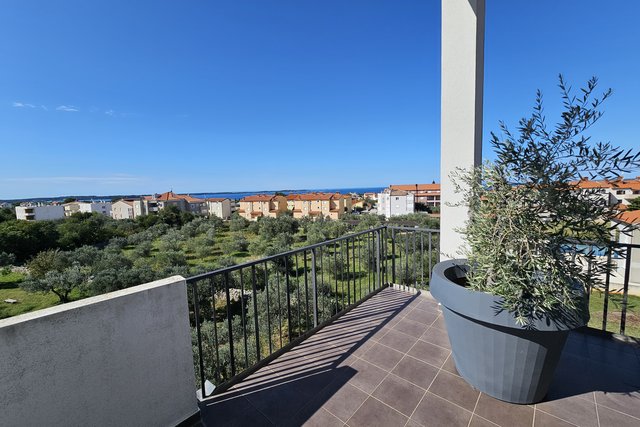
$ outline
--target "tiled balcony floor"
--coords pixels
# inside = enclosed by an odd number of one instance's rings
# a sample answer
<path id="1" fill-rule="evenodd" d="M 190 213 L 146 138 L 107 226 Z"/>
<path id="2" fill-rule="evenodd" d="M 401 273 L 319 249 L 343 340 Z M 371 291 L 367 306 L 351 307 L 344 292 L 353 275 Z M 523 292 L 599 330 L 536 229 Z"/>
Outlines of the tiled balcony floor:
<path id="1" fill-rule="evenodd" d="M 583 333 L 573 333 L 568 340 L 550 392 L 545 402 L 534 405 L 513 405 L 496 400 L 471 388 L 456 372 L 441 314 L 437 304 L 428 294 L 416 295 L 387 288 L 226 392 L 201 403 L 203 422 L 209 426 L 305 425 L 314 426 L 509 426 L 570 426 L 605 427 L 640 426 L 640 351 L 636 346 Z"/>

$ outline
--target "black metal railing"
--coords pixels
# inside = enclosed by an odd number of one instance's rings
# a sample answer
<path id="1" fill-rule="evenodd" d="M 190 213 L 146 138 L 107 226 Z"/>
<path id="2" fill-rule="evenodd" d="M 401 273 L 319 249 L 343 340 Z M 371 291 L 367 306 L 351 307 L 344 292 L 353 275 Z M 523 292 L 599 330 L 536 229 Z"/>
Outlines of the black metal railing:
<path id="1" fill-rule="evenodd" d="M 567 248 L 574 260 L 581 255 L 589 255 L 584 257 L 587 261 L 581 262 L 588 271 L 592 271 L 592 258 L 599 258 L 610 266 L 609 271 L 599 278 L 604 285 L 588 289 L 590 316 L 589 328 L 631 336 L 640 337 L 640 294 L 640 244 L 610 242 L 606 247 L 588 241 L 578 243 L 568 243 Z"/>
<path id="2" fill-rule="evenodd" d="M 351 234 L 335 239 L 192 277 L 187 279 L 197 381 L 204 397 L 213 394 L 205 385 L 207 381 L 215 385 L 215 391 L 221 391 L 241 380 L 322 326 L 388 285 L 393 284 L 423 288 L 428 286 L 432 266 L 439 260 L 439 230 L 384 226 Z"/>

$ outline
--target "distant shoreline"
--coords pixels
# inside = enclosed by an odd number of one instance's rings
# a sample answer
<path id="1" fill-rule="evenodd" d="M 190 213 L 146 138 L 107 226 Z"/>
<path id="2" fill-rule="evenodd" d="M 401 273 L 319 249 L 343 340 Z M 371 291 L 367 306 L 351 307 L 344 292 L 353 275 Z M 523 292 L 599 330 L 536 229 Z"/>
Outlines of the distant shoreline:
<path id="1" fill-rule="evenodd" d="M 294 193 L 299 193 L 301 194 L 313 192 L 322 192 L 348 194 L 352 193 L 361 194 L 371 192 L 379 193 L 386 187 L 380 186 L 378 187 L 361 187 L 341 188 L 319 189 L 302 189 L 280 190 L 247 191 L 231 192 L 203 192 L 181 193 L 182 194 L 188 194 L 194 197 L 207 198 L 219 198 L 240 199 L 246 196 L 257 194 Z M 83 201 L 97 200 L 109 200 L 121 198 L 133 198 L 148 194 L 136 195 L 132 194 L 124 195 L 70 195 L 51 197 L 20 198 L 16 199 L 0 199 L 0 202 L 8 203 L 23 202 L 48 202 L 61 201 L 67 198 L 72 198 Z"/>

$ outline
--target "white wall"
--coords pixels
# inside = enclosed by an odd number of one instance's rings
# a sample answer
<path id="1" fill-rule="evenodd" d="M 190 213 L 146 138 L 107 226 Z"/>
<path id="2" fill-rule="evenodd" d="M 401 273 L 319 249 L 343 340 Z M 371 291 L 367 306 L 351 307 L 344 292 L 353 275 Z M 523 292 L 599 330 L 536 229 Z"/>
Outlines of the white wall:
<path id="1" fill-rule="evenodd" d="M 45 205 L 43 206 L 19 206 L 15 208 L 16 218 L 20 220 L 53 220 L 65 218 L 64 209 L 63 205 Z M 26 213 L 32 211 L 33 215 Z"/>
<path id="2" fill-rule="evenodd" d="M 464 245 L 462 235 L 455 230 L 463 226 L 468 217 L 468 210 L 464 207 L 451 207 L 447 203 L 456 203 L 461 200 L 461 194 L 457 194 L 449 175 L 458 168 L 470 168 L 480 163 L 482 147 L 482 117 L 484 54 L 484 26 L 485 0 L 442 0 L 441 121 L 441 244 L 442 259 L 457 257 L 457 253 Z"/>
<path id="3" fill-rule="evenodd" d="M 42 425 L 61 426 L 174 426 L 198 412 L 194 375 L 185 280 L 180 275 L 155 282 L 6 319 L 0 321 L 0 424 L 4 426 Z"/>
<path id="4" fill-rule="evenodd" d="M 383 215 L 387 218 L 394 216 L 404 215 L 414 213 L 415 211 L 414 195 L 410 193 L 406 195 L 395 195 L 388 193 L 378 193 L 378 210 L 379 214 Z"/>

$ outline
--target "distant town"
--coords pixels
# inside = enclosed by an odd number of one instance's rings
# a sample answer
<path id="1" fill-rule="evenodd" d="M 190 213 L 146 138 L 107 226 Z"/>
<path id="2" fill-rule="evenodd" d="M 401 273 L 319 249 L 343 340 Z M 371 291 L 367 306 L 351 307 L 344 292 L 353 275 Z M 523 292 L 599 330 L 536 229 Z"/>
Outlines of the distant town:
<path id="1" fill-rule="evenodd" d="M 13 204 L 8 202 L 0 203 L 0 207 L 14 207 L 16 219 L 30 221 L 63 219 L 77 213 L 98 213 L 118 220 L 133 219 L 146 215 L 152 215 L 169 206 L 175 206 L 181 211 L 204 217 L 216 217 L 229 220 L 234 212 L 251 222 L 263 217 L 276 218 L 283 215 L 291 215 L 295 218 L 317 218 L 340 219 L 346 214 L 354 213 L 383 215 L 387 218 L 423 211 L 438 216 L 440 203 L 440 184 L 434 183 L 429 184 L 413 184 L 391 185 L 379 192 L 349 193 L 345 194 L 338 192 L 322 192 L 259 194 L 247 195 L 238 199 L 227 197 L 196 197 L 189 194 L 177 194 L 172 191 L 144 196 L 122 198 L 114 201 L 100 200 L 83 200 L 71 198 L 61 201 L 29 201 Z"/>

